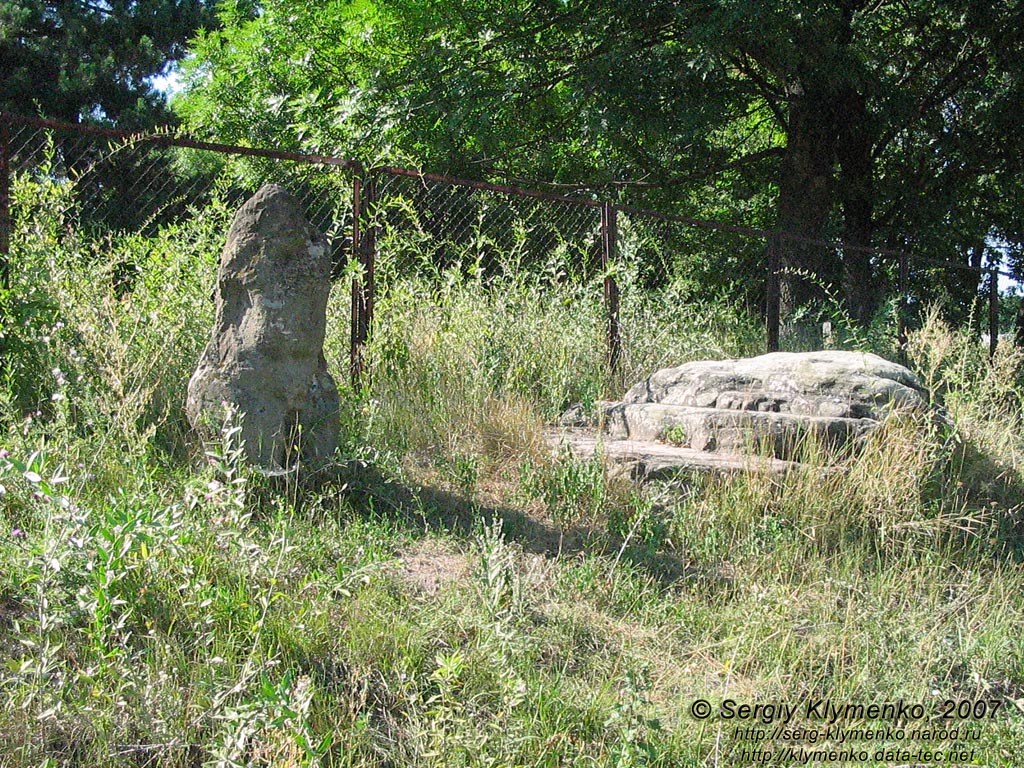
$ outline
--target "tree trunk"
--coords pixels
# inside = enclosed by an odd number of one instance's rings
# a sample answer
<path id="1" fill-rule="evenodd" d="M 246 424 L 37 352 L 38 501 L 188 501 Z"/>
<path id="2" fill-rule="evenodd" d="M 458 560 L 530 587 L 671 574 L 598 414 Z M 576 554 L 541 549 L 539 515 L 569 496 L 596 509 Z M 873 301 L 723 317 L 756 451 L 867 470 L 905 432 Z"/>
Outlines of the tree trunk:
<path id="1" fill-rule="evenodd" d="M 853 319 L 863 326 L 868 325 L 879 304 L 880 294 L 874 275 L 874 269 L 869 251 L 857 249 L 871 247 L 874 232 L 873 209 L 874 192 L 872 151 L 874 139 L 864 97 L 851 87 L 839 95 L 836 115 L 838 132 L 836 150 L 840 170 L 839 196 L 843 214 L 842 242 L 855 247 L 843 251 L 843 286 L 848 308 Z"/>
<path id="2" fill-rule="evenodd" d="M 826 89 L 805 88 L 798 85 L 792 89 L 789 102 L 789 117 L 787 129 L 787 146 L 780 166 L 780 181 L 776 227 L 781 237 L 781 265 L 783 272 L 780 278 L 781 311 L 783 322 L 800 306 L 822 296 L 819 281 L 829 274 L 835 255 L 824 245 L 807 243 L 805 239 L 821 239 L 831 211 L 834 191 L 833 174 L 835 142 L 834 111 Z"/>

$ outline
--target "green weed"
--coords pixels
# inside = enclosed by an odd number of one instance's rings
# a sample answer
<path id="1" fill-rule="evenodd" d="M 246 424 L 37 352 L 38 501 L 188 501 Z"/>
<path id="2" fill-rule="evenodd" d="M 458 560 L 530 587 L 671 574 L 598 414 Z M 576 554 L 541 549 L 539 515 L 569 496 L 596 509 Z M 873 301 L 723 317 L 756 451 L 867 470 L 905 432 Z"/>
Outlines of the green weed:
<path id="1" fill-rule="evenodd" d="M 935 315 L 911 335 L 908 358 L 934 394 L 942 416 L 923 425 L 893 420 L 840 461 L 809 439 L 797 447 L 808 466 L 803 472 L 692 478 L 643 486 L 609 476 L 602 462 L 550 455 L 543 426 L 571 403 L 591 405 L 662 366 L 697 358 L 752 354 L 764 344 L 760 322 L 720 297 L 695 301 L 692 285 L 674 281 L 648 292 L 635 265 L 621 264 L 624 378 L 606 370 L 600 276 L 567 268 L 568 243 L 531 264 L 525 223 L 509 253 L 500 255 L 483 225 L 445 267 L 427 259 L 427 234 L 382 246 L 381 295 L 360 392 L 347 384 L 347 289 L 334 286 L 326 354 L 344 395 L 342 459 L 352 459 L 351 488 L 325 487 L 303 499 L 265 483 L 243 466 L 236 413 L 211 445 L 197 445 L 182 416 L 186 383 L 209 331 L 214 270 L 230 211 L 219 204 L 152 237 L 79 232 L 69 186 L 44 173 L 15 179 L 12 288 L 3 298 L 18 323 L 5 331 L 4 385 L 0 410 L 0 728 L 3 766 L 659 766 L 740 764 L 741 746 L 725 722 L 692 718 L 693 700 L 798 703 L 812 696 L 850 702 L 1000 699 L 1006 714 L 983 724 L 974 762 L 1009 766 L 1024 747 L 1024 656 L 1021 555 L 1024 392 L 1021 353 L 1003 344 L 991 363 L 970 332 L 946 328 Z M 409 550 L 425 540 L 472 558 L 474 567 L 427 593 L 402 576 Z M 872 331 L 856 339 L 857 346 L 889 343 Z"/>

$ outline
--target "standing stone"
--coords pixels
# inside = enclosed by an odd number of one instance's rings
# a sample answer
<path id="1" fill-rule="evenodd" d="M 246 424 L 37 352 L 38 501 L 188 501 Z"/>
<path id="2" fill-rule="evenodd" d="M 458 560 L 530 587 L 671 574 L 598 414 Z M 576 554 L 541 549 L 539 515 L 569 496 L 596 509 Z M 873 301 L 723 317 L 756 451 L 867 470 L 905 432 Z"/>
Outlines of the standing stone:
<path id="1" fill-rule="evenodd" d="M 325 238 L 306 220 L 298 202 L 282 187 L 270 184 L 260 189 L 236 214 L 221 256 L 215 296 L 216 314 L 212 335 L 190 380 L 186 408 L 190 424 L 203 435 L 210 438 L 223 419 L 227 402 L 244 415 L 242 435 L 248 460 L 265 470 L 293 469 L 298 462 L 318 464 L 330 458 L 337 445 L 339 426 L 339 398 L 335 383 L 328 371 L 323 351 L 331 262 Z"/>

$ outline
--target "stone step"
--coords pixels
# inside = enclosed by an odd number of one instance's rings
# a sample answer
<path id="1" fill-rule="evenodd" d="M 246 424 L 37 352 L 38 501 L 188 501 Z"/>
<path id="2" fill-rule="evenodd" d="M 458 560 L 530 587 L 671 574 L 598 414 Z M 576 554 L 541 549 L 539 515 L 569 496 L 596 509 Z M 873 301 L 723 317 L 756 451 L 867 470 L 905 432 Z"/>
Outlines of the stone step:
<path id="1" fill-rule="evenodd" d="M 739 453 L 769 454 L 779 459 L 793 459 L 800 449 L 801 442 L 809 439 L 833 449 L 843 446 L 864 435 L 878 424 L 873 419 L 802 415 L 767 411 L 736 410 L 655 403 L 629 403 L 618 402 L 601 404 L 601 424 L 610 439 L 655 443 L 702 453 L 734 454 Z"/>
<path id="2" fill-rule="evenodd" d="M 565 429 L 545 433 L 545 438 L 555 453 L 567 451 L 577 459 L 586 460 L 601 457 L 607 464 L 612 475 L 624 474 L 632 478 L 648 480 L 677 478 L 697 474 L 735 475 L 741 473 L 757 473 L 779 476 L 798 471 L 806 471 L 808 467 L 797 462 L 759 456 L 712 453 L 650 441 L 611 438 L 591 430 L 583 429 Z"/>

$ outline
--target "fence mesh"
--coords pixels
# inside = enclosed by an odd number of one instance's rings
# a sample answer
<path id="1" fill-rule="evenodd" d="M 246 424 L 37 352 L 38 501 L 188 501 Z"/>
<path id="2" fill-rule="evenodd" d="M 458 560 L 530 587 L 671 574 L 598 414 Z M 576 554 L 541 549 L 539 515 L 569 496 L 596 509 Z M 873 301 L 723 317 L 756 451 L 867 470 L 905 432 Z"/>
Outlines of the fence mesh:
<path id="1" fill-rule="evenodd" d="M 696 222 L 628 208 L 619 218 L 618 253 L 623 265 L 632 271 L 632 277 L 643 290 L 658 290 L 670 285 L 680 286 L 697 297 L 728 293 L 751 304 L 763 305 L 764 276 L 766 267 L 766 240 L 756 231 L 705 222 Z"/>
<path id="2" fill-rule="evenodd" d="M 348 161 L 202 144 L 163 132 L 132 136 L 4 116 L 6 179 L 29 178 L 68 185 L 75 203 L 67 214 L 81 235 L 100 239 L 120 232 L 150 238 L 165 228 L 202 215 L 215 203 L 233 210 L 266 182 L 280 183 L 301 201 L 311 222 L 329 238 L 337 278 L 350 266 L 358 290 L 353 299 L 353 348 L 367 342 L 375 292 L 385 299 L 392 287 L 411 277 L 439 280 L 453 273 L 495 283 L 527 272 L 555 284 L 576 283 L 604 293 L 605 311 L 613 316 L 606 341 L 615 348 L 621 335 L 623 348 L 610 350 L 609 359 L 624 362 L 626 380 L 668 361 L 652 359 L 645 336 L 652 328 L 630 304 L 630 297 L 663 295 L 663 314 L 682 304 L 705 308 L 726 303 L 746 311 L 747 326 L 722 330 L 734 315 L 708 314 L 708 336 L 728 339 L 686 355 L 749 355 L 765 347 L 764 319 L 768 322 L 767 346 L 772 347 L 773 306 L 779 306 L 777 345 L 783 349 L 814 349 L 863 343 L 897 352 L 902 329 L 919 324 L 926 308 L 938 304 L 947 320 L 959 323 L 972 316 L 981 327 L 991 311 L 982 270 L 874 252 L 869 272 L 874 326 L 849 321 L 850 292 L 864 276 L 826 284 L 818 274 L 842 274 L 853 257 L 838 244 L 777 239 L 765 230 L 692 220 L 583 199 L 579 200 L 395 169 L 381 169 L 366 175 Z M 681 322 L 700 322 L 700 312 L 680 313 Z M 628 295 L 620 317 L 617 302 L 620 291 Z M 357 201 L 353 186 L 363 184 L 363 203 Z M 354 241 L 358 230 L 364 233 L 361 249 Z M 668 327 L 662 317 L 657 333 Z M 12 233 L 7 215 L 5 234 Z"/>
<path id="3" fill-rule="evenodd" d="M 908 332 L 921 327 L 933 313 L 953 327 L 972 327 L 979 335 L 987 329 L 992 333 L 990 311 L 990 270 L 971 265 L 936 261 L 906 253 L 849 247 L 843 244 L 780 238 L 778 270 L 780 289 L 780 345 L 783 349 L 802 350 L 857 347 L 874 349 L 892 357 L 899 357 Z M 825 280 L 822 275 L 835 276 Z"/>
<path id="4" fill-rule="evenodd" d="M 200 215 L 215 201 L 236 208 L 265 183 L 280 183 L 301 201 L 312 224 L 328 237 L 339 265 L 344 257 L 352 214 L 350 174 L 338 167 L 267 157 L 244 156 L 216 150 L 176 145 L 174 136 L 164 132 L 122 138 L 81 132 L 70 126 L 64 129 L 18 122 L 9 127 L 8 156 L 9 173 L 69 186 L 75 201 L 70 213 L 81 235 L 99 237 L 130 233 L 152 238 L 162 228 Z"/>
<path id="5" fill-rule="evenodd" d="M 382 172 L 377 179 L 378 208 L 374 221 L 378 227 L 378 273 L 384 272 L 379 289 L 386 292 L 388 283 L 398 276 L 439 276 L 452 269 L 484 279 L 506 278 L 527 270 L 546 272 L 555 280 L 589 280 L 600 272 L 602 247 L 600 207 L 593 204 L 527 196 L 508 191 L 456 183 L 421 176 Z"/>

